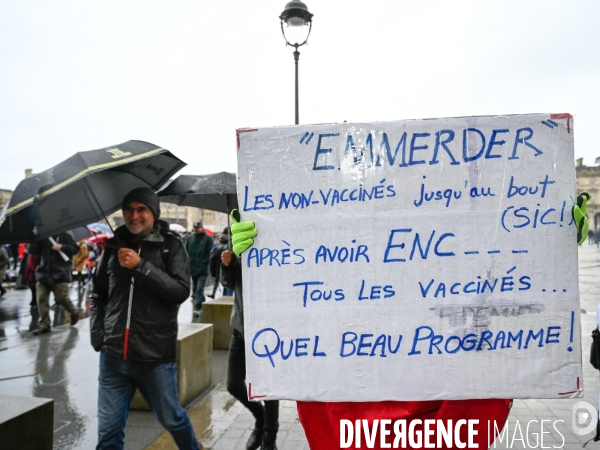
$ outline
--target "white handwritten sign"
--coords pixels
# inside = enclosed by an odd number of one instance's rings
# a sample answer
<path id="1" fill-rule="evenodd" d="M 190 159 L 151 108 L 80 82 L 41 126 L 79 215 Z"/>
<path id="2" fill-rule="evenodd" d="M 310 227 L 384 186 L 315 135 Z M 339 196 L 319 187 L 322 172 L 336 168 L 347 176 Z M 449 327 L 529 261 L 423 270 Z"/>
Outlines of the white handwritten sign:
<path id="1" fill-rule="evenodd" d="M 254 220 L 259 233 L 254 246 L 242 255 L 244 287 L 247 379 L 251 398 L 339 401 L 412 400 L 482 398 L 557 398 L 581 395 L 582 385 L 576 231 L 570 215 L 576 191 L 574 181 L 573 118 L 567 114 L 539 114 L 514 116 L 473 117 L 360 124 L 336 124 L 238 130 L 238 195 L 243 220 Z"/>

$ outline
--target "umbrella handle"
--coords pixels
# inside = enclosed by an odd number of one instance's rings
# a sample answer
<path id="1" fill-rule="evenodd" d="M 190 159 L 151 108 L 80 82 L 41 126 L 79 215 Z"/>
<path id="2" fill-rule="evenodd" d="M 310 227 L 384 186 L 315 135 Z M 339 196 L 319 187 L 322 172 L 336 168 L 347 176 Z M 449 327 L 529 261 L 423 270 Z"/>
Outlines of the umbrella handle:
<path id="1" fill-rule="evenodd" d="M 231 241 L 232 237 L 231 232 L 230 216 L 231 210 L 230 212 L 231 207 L 230 202 L 230 198 L 229 194 L 226 194 L 227 210 L 228 226 L 229 230 L 228 237 L 228 250 L 231 250 Z"/>
<path id="2" fill-rule="evenodd" d="M 86 178 L 83 179 L 83 180 L 86 187 L 88 191 L 91 195 L 96 204 L 96 205 L 104 218 L 107 224 L 111 230 L 120 248 L 122 246 L 113 228 L 100 205 L 98 200 L 97 199 Z"/>
<path id="3" fill-rule="evenodd" d="M 58 252 L 62 259 L 66 262 L 70 261 L 69 260 L 69 257 L 63 252 L 60 249 Z M 56 240 L 52 237 L 48 237 L 49 240 L 53 246 L 58 244 L 57 243 Z"/>
<path id="4" fill-rule="evenodd" d="M 231 238 L 232 240 L 231 229 L 230 218 L 229 214 L 227 215 L 228 219 L 228 226 L 229 230 L 228 237 L 228 250 L 231 250 Z"/>

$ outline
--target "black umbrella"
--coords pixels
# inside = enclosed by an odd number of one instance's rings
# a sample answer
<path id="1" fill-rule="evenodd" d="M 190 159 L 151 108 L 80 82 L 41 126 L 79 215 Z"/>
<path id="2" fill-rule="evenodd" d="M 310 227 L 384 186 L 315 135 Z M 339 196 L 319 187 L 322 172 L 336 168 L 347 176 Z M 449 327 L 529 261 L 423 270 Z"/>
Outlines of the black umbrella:
<path id="1" fill-rule="evenodd" d="M 236 174 L 227 172 L 222 172 L 218 173 L 205 175 L 181 175 L 157 193 L 162 202 L 174 203 L 180 206 L 190 206 L 224 213 L 228 213 L 233 209 L 238 208 L 238 203 L 236 185 Z"/>
<path id="2" fill-rule="evenodd" d="M 141 141 L 129 141 L 116 146 L 78 153 L 50 169 L 22 181 L 17 187 L 0 217 L 0 243 L 32 242 L 35 238 L 43 238 L 97 221 L 119 209 L 124 195 L 134 188 L 141 187 L 149 187 L 157 190 L 186 164 L 166 150 L 149 143 Z"/>
<path id="3" fill-rule="evenodd" d="M 94 236 L 93 232 L 88 228 L 86 227 L 77 227 L 77 228 L 70 230 L 67 231 L 68 235 L 69 233 L 73 238 L 75 242 L 79 242 L 80 241 L 88 238 Z"/>

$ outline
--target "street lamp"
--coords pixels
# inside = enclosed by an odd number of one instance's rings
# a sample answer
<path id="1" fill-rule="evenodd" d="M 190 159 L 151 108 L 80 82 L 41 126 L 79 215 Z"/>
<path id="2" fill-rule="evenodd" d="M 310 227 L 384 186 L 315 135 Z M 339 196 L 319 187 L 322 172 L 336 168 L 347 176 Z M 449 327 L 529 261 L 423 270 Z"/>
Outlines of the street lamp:
<path id="1" fill-rule="evenodd" d="M 295 48 L 294 54 L 295 66 L 295 124 L 299 124 L 298 78 L 298 67 L 299 55 L 298 48 L 306 44 L 312 27 L 312 19 L 313 15 L 308 10 L 306 5 L 300 1 L 290 1 L 286 5 L 284 10 L 279 17 L 281 21 L 281 28 L 286 44 Z"/>

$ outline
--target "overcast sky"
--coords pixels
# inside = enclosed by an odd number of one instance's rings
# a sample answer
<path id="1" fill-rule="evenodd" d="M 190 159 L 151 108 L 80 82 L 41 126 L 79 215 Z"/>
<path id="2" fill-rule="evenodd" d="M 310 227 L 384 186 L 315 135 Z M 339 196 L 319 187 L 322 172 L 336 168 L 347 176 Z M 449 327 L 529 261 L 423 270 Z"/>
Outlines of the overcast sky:
<path id="1" fill-rule="evenodd" d="M 294 123 L 294 76 L 293 49 L 284 45 L 278 17 L 287 2 L 268 0 L 194 1 L 106 0 L 99 2 L 72 0 L 0 1 L 0 188 L 14 189 L 28 168 L 41 172 L 78 151 L 102 148 L 138 138 L 167 148 L 189 164 L 183 172 L 197 174 L 236 170 L 235 128 L 289 125 Z M 600 123 L 600 1 L 496 0 L 482 1 L 310 0 L 306 2 L 315 19 L 308 45 L 300 50 L 300 123 L 359 122 L 474 115 L 569 112 L 575 116 L 575 155 L 591 166 L 600 152 L 594 137 Z"/>

